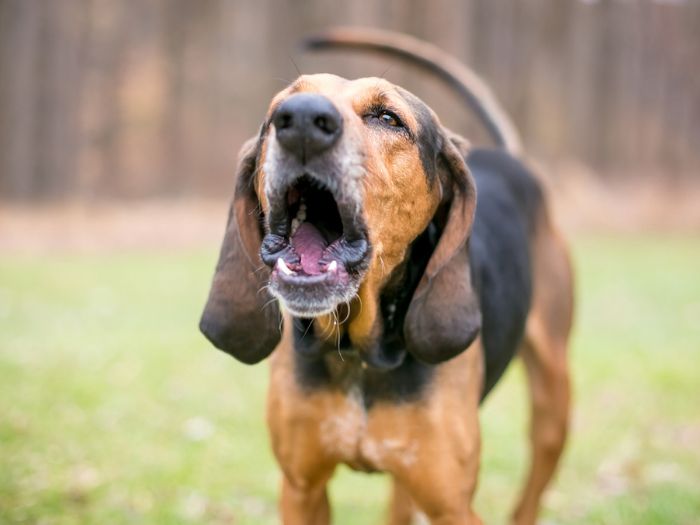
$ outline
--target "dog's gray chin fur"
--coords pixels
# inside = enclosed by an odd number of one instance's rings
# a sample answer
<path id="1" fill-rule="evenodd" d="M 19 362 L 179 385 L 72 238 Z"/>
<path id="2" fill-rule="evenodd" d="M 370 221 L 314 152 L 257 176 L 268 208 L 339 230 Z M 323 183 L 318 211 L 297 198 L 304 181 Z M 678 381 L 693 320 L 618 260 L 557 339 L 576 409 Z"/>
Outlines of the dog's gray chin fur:
<path id="1" fill-rule="evenodd" d="M 361 280 L 360 279 L 355 283 L 349 283 L 342 294 L 338 294 L 334 300 L 330 300 L 331 298 L 327 297 L 328 300 L 323 302 L 313 301 L 295 300 L 290 303 L 272 284 L 269 289 L 272 296 L 278 300 L 283 309 L 295 317 L 311 319 L 334 312 L 341 304 L 349 304 L 357 294 Z"/>

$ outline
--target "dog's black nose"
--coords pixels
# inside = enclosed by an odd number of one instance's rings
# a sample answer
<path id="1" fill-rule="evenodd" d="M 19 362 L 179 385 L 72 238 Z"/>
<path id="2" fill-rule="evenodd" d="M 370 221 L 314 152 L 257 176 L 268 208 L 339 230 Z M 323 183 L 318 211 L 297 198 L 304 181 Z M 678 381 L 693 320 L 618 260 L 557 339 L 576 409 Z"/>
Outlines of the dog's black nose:
<path id="1" fill-rule="evenodd" d="M 301 93 L 293 95 L 283 102 L 276 110 L 272 118 L 278 140 L 285 149 L 296 156 L 303 162 L 308 160 L 331 147 L 338 139 L 342 131 L 342 117 L 331 101 L 320 94 Z"/>

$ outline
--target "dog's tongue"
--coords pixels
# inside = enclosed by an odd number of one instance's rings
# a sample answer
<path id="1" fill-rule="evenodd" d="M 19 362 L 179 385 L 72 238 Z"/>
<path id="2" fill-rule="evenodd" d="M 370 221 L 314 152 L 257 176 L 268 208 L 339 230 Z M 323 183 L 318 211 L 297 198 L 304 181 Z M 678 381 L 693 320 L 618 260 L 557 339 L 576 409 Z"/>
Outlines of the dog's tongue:
<path id="1" fill-rule="evenodd" d="M 318 229 L 309 222 L 303 222 L 298 228 L 291 239 L 294 250 L 301 259 L 301 265 L 303 270 L 306 274 L 313 275 L 321 273 L 319 261 L 327 245 L 327 243 Z"/>

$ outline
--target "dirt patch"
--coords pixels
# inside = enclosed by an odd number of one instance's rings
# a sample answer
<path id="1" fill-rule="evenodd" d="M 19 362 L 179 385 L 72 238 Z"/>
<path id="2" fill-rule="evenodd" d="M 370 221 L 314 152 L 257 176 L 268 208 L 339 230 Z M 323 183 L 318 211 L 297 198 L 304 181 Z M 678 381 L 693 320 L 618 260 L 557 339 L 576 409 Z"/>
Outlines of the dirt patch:
<path id="1" fill-rule="evenodd" d="M 222 238 L 227 217 L 228 202 L 212 200 L 208 201 L 188 201 L 110 202 L 93 204 L 77 203 L 68 204 L 14 205 L 0 207 L 0 252 L 43 253 L 61 251 L 79 252 L 112 251 L 135 249 L 173 250 L 217 246 Z"/>
<path id="2" fill-rule="evenodd" d="M 39 254 L 65 251 L 74 252 L 113 251 L 136 249 L 172 250 L 219 246 L 224 231 L 229 202 L 222 200 L 177 201 L 70 203 L 33 205 L 0 204 L 0 252 Z M 566 178 L 547 177 L 548 191 L 555 215 L 564 232 L 571 236 L 583 233 L 669 233 L 700 234 L 700 183 L 678 187 L 661 185 L 657 183 L 602 183 L 584 173 L 568 168 Z"/>
<path id="3" fill-rule="evenodd" d="M 666 233 L 695 234 L 700 233 L 700 181 L 687 178 L 680 181 L 660 175 L 641 177 L 636 180 L 629 176 L 617 178 L 613 176 L 603 179 L 581 165 L 567 163 L 560 168 L 547 171 L 546 181 L 549 188 L 550 200 L 558 221 L 565 231 L 572 233 Z"/>

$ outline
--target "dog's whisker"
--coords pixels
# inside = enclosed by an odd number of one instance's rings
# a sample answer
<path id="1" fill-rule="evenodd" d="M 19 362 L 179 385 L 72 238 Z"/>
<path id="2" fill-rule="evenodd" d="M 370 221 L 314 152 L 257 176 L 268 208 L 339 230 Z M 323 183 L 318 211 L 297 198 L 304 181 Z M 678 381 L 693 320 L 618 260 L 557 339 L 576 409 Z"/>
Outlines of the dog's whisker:
<path id="1" fill-rule="evenodd" d="M 340 324 L 344 324 L 349 318 L 351 314 L 350 307 L 350 302 L 351 301 L 347 300 L 343 302 L 346 308 L 346 314 L 344 318 L 340 323 Z"/>
<path id="2" fill-rule="evenodd" d="M 277 299 L 275 298 L 273 298 L 268 301 L 261 307 L 261 311 L 277 301 Z"/>
<path id="3" fill-rule="evenodd" d="M 313 321 L 311 322 L 309 322 L 303 334 L 301 339 L 303 340 L 308 333 L 313 324 L 314 324 Z"/>
<path id="4" fill-rule="evenodd" d="M 385 80 L 386 73 L 387 74 L 394 66 L 395 65 L 391 64 L 383 70 L 383 71 L 379 76 L 380 79 Z"/>
<path id="5" fill-rule="evenodd" d="M 293 80 L 291 80 L 281 77 L 272 77 L 272 80 L 275 80 L 280 82 L 287 86 L 293 83 Z"/>
<path id="6" fill-rule="evenodd" d="M 343 360 L 344 363 L 344 358 L 340 349 L 340 325 L 338 321 L 338 318 L 337 309 L 333 311 L 335 329 L 336 333 L 336 341 L 337 351 L 339 356 L 342 362 Z"/>
<path id="7" fill-rule="evenodd" d="M 326 340 L 332 335 L 333 327 L 332 323 L 328 322 L 329 323 L 325 323 L 325 325 L 321 334 L 321 338 Z M 331 314 L 327 314 L 332 316 L 332 311 Z"/>
<path id="8" fill-rule="evenodd" d="M 295 61 L 291 55 L 288 55 L 289 60 L 291 61 L 298 74 L 298 76 L 302 76 L 302 73 L 300 69 Z"/>
<path id="9" fill-rule="evenodd" d="M 260 203 L 258 203 L 253 209 L 248 212 L 248 216 L 252 216 L 254 215 L 261 214 L 263 210 L 262 211 L 262 207 Z"/>
<path id="10" fill-rule="evenodd" d="M 360 309 L 358 314 L 361 314 L 363 309 L 362 299 L 358 293 L 356 293 L 353 298 L 354 300 L 355 298 L 358 300 L 360 307 Z"/>

